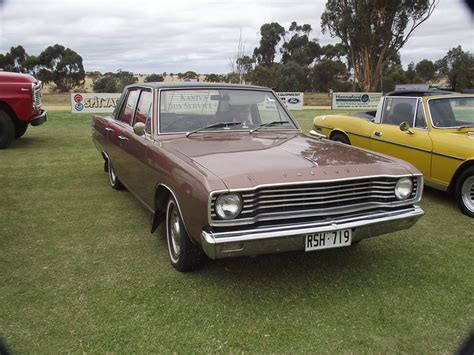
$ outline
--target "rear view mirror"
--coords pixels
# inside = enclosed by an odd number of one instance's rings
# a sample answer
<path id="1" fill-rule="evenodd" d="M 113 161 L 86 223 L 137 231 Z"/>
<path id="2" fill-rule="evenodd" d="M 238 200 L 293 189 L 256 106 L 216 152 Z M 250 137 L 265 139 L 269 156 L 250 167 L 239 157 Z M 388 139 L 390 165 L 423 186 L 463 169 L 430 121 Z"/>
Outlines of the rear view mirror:
<path id="1" fill-rule="evenodd" d="M 409 128 L 411 128 L 410 124 L 406 121 L 403 121 L 399 126 L 400 130 L 407 133 L 411 134 L 415 133 Z"/>
<path id="2" fill-rule="evenodd" d="M 141 122 L 138 122 L 134 124 L 133 129 L 134 133 L 139 136 L 143 136 L 145 133 L 145 124 Z"/>

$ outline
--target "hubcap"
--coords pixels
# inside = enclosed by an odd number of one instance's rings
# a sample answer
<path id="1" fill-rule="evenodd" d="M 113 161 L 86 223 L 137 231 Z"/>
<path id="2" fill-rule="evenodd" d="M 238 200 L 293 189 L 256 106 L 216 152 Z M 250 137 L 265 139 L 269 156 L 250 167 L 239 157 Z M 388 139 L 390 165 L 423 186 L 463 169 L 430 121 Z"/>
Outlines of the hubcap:
<path id="1" fill-rule="evenodd" d="M 169 240 L 171 244 L 172 250 L 176 257 L 178 257 L 180 253 L 180 242 L 181 238 L 180 225 L 180 221 L 178 212 L 176 207 L 174 204 L 170 206 L 169 219 Z"/>
<path id="2" fill-rule="evenodd" d="M 474 176 L 469 176 L 464 182 L 462 186 L 461 195 L 462 193 L 462 199 L 463 203 L 470 212 L 474 212 Z"/>

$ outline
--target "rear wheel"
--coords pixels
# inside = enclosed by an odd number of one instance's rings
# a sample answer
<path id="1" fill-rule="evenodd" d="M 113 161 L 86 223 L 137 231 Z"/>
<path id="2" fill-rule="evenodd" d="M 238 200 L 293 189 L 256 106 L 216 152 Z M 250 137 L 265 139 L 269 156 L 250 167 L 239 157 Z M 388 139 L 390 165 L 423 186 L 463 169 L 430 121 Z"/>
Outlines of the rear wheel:
<path id="1" fill-rule="evenodd" d="M 334 141 L 337 141 L 346 144 L 350 145 L 351 144 L 349 139 L 345 134 L 341 133 L 335 133 L 330 139 Z"/>
<path id="2" fill-rule="evenodd" d="M 15 138 L 19 138 L 22 137 L 27 130 L 28 126 L 28 122 L 18 121 L 18 119 L 16 123 L 15 121 Z"/>
<path id="3" fill-rule="evenodd" d="M 174 198 L 170 197 L 168 201 L 166 213 L 166 235 L 170 259 L 171 263 L 175 269 L 181 272 L 192 271 L 198 269 L 202 264 L 205 258 L 201 249 L 196 245 L 192 243 L 185 229 L 179 209 Z"/>
<path id="4" fill-rule="evenodd" d="M 8 147 L 13 141 L 15 137 L 15 127 L 12 120 L 10 116 L 6 111 L 0 110 L 0 149 L 4 149 Z"/>
<path id="5" fill-rule="evenodd" d="M 455 198 L 459 208 L 466 215 L 474 219 L 474 167 L 470 167 L 462 172 L 459 177 L 456 184 Z"/>
<path id="6" fill-rule="evenodd" d="M 117 190 L 123 190 L 126 188 L 125 187 L 118 178 L 113 167 L 110 158 L 108 161 L 107 167 L 108 165 L 108 174 L 109 180 L 111 187 Z"/>

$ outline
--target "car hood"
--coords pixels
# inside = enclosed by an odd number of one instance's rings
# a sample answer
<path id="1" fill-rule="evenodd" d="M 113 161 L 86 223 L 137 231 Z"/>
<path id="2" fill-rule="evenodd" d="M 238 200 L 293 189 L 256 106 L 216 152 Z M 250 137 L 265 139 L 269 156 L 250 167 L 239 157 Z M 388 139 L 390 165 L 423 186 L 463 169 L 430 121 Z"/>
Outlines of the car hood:
<path id="1" fill-rule="evenodd" d="M 197 165 L 219 177 L 228 188 L 248 188 L 268 184 L 353 178 L 378 175 L 395 175 L 419 172 L 410 165 L 395 159 L 341 143 L 325 140 L 321 141 L 301 134 L 274 134 L 257 132 L 253 133 L 229 133 L 197 134 L 188 138 L 181 137 L 164 142 L 163 147 L 177 155 L 183 155 L 193 161 Z"/>

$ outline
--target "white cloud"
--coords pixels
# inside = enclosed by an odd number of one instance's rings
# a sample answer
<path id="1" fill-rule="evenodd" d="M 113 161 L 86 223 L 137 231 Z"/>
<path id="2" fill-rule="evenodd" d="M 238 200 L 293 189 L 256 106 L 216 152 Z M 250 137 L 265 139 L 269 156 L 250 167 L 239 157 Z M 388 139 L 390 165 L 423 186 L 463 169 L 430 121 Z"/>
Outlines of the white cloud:
<path id="1" fill-rule="evenodd" d="M 323 44 L 337 42 L 327 34 L 323 35 L 320 28 L 320 18 L 325 6 L 325 0 L 180 0 L 172 1 L 74 0 L 4 0 L 4 5 L 0 10 L 0 53 L 7 51 L 12 46 L 23 45 L 29 54 L 38 54 L 48 46 L 58 43 L 71 48 L 83 56 L 86 70 L 114 71 L 119 69 L 145 73 L 160 72 L 181 72 L 192 70 L 203 73 L 224 73 L 230 71 L 230 61 L 236 50 L 241 29 L 247 54 L 251 54 L 259 39 L 258 30 L 263 23 L 275 21 L 286 27 L 293 21 L 312 24 L 313 34 Z M 461 44 L 465 50 L 474 51 L 472 19 L 460 0 L 442 0 L 430 19 L 418 29 L 401 52 L 403 64 L 425 58 L 433 60 L 442 57 L 450 48 Z"/>

